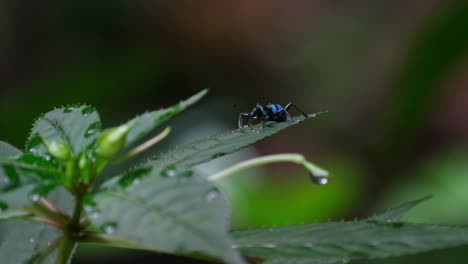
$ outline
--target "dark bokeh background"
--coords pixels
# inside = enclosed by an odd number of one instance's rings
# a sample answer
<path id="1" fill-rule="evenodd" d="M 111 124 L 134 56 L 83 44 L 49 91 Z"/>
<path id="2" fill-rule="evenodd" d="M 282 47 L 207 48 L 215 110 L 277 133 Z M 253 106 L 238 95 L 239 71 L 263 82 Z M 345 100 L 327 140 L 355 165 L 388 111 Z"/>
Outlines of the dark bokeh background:
<path id="1" fill-rule="evenodd" d="M 262 1 L 258 0 L 224 1 L 155 1 L 91 0 L 71 1 L 5 0 L 0 3 L 0 138 L 21 147 L 34 117 L 56 106 L 72 103 L 87 103 L 97 107 L 106 126 L 116 125 L 141 112 L 170 105 L 206 87 L 211 88 L 209 95 L 203 102 L 171 121 L 174 131 L 165 145 L 156 148 L 156 153 L 194 139 L 236 127 L 237 112 L 248 110 L 258 102 L 295 103 L 308 112 L 331 110 L 333 114 L 309 121 L 240 152 L 199 168 L 201 173 L 209 174 L 237 161 L 254 156 L 284 152 L 298 152 L 331 171 L 334 177 L 329 185 L 322 187 L 310 185 L 302 169 L 286 163 L 250 170 L 219 184 L 232 204 L 234 228 L 280 225 L 366 216 L 380 209 L 430 194 L 434 195 L 433 199 L 410 213 L 406 219 L 419 222 L 468 224 L 468 121 L 468 2 L 435 0 L 383 1 Z M 442 258 L 447 263 L 463 263 L 467 247 L 389 260 L 384 263 L 439 263 Z M 113 261 L 108 251 L 86 246 L 78 249 L 77 263 Z M 161 256 L 135 253 L 130 259 L 175 263 L 176 258 L 161 260 Z M 123 261 L 122 255 L 130 255 L 128 251 L 110 251 Z"/>

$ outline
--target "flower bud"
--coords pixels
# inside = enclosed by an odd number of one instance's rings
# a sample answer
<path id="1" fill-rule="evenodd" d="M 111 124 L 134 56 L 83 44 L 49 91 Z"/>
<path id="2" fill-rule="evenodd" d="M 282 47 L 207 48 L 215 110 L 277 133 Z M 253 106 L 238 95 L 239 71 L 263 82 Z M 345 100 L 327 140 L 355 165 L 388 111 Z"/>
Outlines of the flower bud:
<path id="1" fill-rule="evenodd" d="M 126 124 L 121 126 L 104 130 L 99 135 L 97 139 L 98 148 L 97 153 L 99 155 L 106 158 L 112 158 L 116 155 L 124 148 L 127 134 L 130 130 L 130 126 Z"/>
<path id="2" fill-rule="evenodd" d="M 47 148 L 48 153 L 54 157 L 61 161 L 65 161 L 69 159 L 71 155 L 71 151 L 70 147 L 66 142 L 62 141 L 55 141 L 51 142 L 48 142 L 45 144 Z"/>

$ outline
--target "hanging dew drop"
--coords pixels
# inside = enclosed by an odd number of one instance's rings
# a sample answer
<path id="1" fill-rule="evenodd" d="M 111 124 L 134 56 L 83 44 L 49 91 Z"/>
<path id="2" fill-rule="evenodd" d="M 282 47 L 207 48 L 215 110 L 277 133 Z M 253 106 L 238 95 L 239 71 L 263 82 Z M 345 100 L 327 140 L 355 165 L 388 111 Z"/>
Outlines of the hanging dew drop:
<path id="1" fill-rule="evenodd" d="M 312 173 L 310 173 L 310 177 L 311 181 L 315 183 L 316 184 L 320 185 L 324 185 L 328 183 L 328 178 L 320 175 L 316 175 Z"/>
<path id="2" fill-rule="evenodd" d="M 30 243 L 35 243 L 35 239 L 32 237 L 30 237 L 29 240 Z"/>

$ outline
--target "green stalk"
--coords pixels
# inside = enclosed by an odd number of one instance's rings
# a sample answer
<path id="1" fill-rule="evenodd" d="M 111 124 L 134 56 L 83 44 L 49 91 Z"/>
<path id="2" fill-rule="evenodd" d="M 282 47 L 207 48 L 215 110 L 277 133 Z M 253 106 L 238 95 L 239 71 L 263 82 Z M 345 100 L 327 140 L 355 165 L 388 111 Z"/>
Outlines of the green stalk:
<path id="1" fill-rule="evenodd" d="M 57 258 L 55 263 L 58 264 L 66 264 L 70 263 L 69 259 L 74 249 L 76 241 L 73 238 L 70 233 L 65 233 L 61 241 L 59 250 Z"/>
<path id="2" fill-rule="evenodd" d="M 240 171 L 254 167 L 271 163 L 282 162 L 290 162 L 298 164 L 303 166 L 309 173 L 313 181 L 318 184 L 326 184 L 329 173 L 325 170 L 317 166 L 306 160 L 304 156 L 300 154 L 290 153 L 286 153 L 284 154 L 278 154 L 265 156 L 251 159 L 241 162 L 221 171 L 210 176 L 207 179 L 211 181 L 215 181 L 224 178 Z"/>
<path id="3" fill-rule="evenodd" d="M 58 255 L 56 260 L 56 264 L 65 264 L 69 263 L 70 257 L 76 244 L 76 233 L 80 232 L 80 221 L 83 204 L 83 194 L 76 194 L 75 198 L 76 200 L 74 210 L 69 224 L 67 228 L 64 232 L 63 238 L 60 246 Z"/>
<path id="4" fill-rule="evenodd" d="M 168 136 L 171 131 L 171 127 L 167 127 L 160 133 L 149 140 L 136 147 L 124 155 L 114 159 L 113 162 L 120 162 L 128 159 L 137 155 L 151 147 L 161 141 Z"/>

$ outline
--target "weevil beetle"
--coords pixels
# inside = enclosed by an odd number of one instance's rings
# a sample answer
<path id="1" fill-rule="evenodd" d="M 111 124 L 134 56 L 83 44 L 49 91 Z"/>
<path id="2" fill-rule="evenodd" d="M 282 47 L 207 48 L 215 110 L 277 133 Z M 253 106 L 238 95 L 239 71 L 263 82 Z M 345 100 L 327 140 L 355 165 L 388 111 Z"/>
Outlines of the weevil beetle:
<path id="1" fill-rule="evenodd" d="M 239 114 L 239 118 L 238 122 L 239 130 L 243 129 L 243 119 L 244 117 L 248 118 L 247 126 L 250 126 L 253 120 L 260 120 L 261 122 L 260 126 L 259 131 L 263 128 L 264 122 L 268 121 L 283 122 L 289 119 L 292 120 L 292 116 L 289 114 L 288 109 L 294 107 L 298 111 L 305 117 L 308 117 L 308 115 L 292 103 L 288 103 L 285 107 L 279 104 L 274 104 L 270 103 L 266 105 L 262 105 L 258 104 L 253 108 L 251 112 L 243 112 Z"/>

